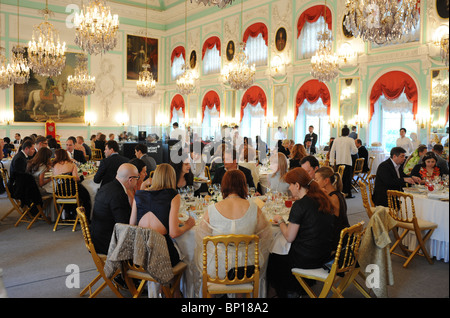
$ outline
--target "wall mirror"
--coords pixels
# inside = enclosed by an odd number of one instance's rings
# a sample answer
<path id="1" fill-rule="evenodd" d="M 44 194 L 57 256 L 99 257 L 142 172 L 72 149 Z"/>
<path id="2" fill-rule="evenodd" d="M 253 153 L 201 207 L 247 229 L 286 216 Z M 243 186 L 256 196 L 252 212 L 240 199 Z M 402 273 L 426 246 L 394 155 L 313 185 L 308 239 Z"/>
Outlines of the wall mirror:
<path id="1" fill-rule="evenodd" d="M 448 130 L 449 122 L 448 124 L 449 104 L 449 72 L 448 67 L 444 69 L 435 69 L 431 71 L 431 92 L 430 103 L 431 123 L 430 128 L 431 138 L 431 142 L 437 142 L 436 137 L 440 140 L 448 135 Z M 448 137 L 444 139 L 448 141 Z"/>
<path id="2" fill-rule="evenodd" d="M 346 124 L 350 129 L 352 125 L 355 125 L 358 117 L 359 99 L 359 83 L 360 79 L 357 77 L 350 78 L 341 78 L 339 81 L 339 104 L 340 130 Z"/>

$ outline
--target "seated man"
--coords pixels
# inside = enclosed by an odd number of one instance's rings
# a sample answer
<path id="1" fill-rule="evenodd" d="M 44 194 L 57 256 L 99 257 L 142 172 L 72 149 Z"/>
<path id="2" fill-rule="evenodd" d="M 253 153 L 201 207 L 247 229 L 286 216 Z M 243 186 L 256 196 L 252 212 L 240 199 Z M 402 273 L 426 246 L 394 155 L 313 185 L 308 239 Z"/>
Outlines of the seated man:
<path id="1" fill-rule="evenodd" d="M 109 182 L 114 180 L 119 167 L 124 163 L 128 163 L 129 159 L 123 156 L 118 153 L 119 149 L 118 143 L 113 140 L 109 140 L 105 146 L 105 158 L 101 160 L 100 165 L 94 177 L 94 183 L 101 183 L 101 187 L 102 187 Z"/>
<path id="2" fill-rule="evenodd" d="M 66 149 L 69 154 L 70 158 L 74 161 L 83 164 L 87 162 L 84 152 L 80 150 L 76 149 L 77 142 L 75 137 L 69 137 L 66 142 Z"/>
<path id="3" fill-rule="evenodd" d="M 300 167 L 304 169 L 308 174 L 311 178 L 315 179 L 315 172 L 319 169 L 320 165 L 320 164 L 317 158 L 311 155 L 309 156 L 307 156 L 301 159 L 300 163 Z"/>
<path id="4" fill-rule="evenodd" d="M 365 172 L 369 171 L 368 162 L 369 158 L 369 154 L 368 151 L 365 146 L 362 145 L 362 143 L 361 139 L 356 139 L 355 142 L 355 144 L 358 149 L 358 158 L 364 158 L 363 170 L 361 171 Z"/>
<path id="5" fill-rule="evenodd" d="M 443 158 L 442 158 L 444 147 L 441 145 L 443 144 L 435 144 L 432 149 L 432 152 L 435 153 L 435 154 L 437 158 L 437 167 L 439 168 L 442 175 L 449 174 L 449 170 L 448 161 Z"/>
<path id="6" fill-rule="evenodd" d="M 142 160 L 146 164 L 147 170 L 147 176 L 149 176 L 151 172 L 152 171 L 156 170 L 156 166 L 157 166 L 155 159 L 147 154 L 148 149 L 146 145 L 144 144 L 137 144 L 135 148 L 135 154 L 137 158 Z"/>
<path id="7" fill-rule="evenodd" d="M 406 183 L 415 184 L 420 182 L 420 178 L 414 176 L 412 177 L 407 177 L 403 171 L 403 164 L 406 158 L 406 150 L 401 147 L 395 147 L 391 149 L 390 158 L 384 161 L 378 166 L 376 176 L 373 196 L 372 197 L 374 204 L 388 207 L 388 203 L 387 190 L 393 190 L 402 191 Z"/>
<path id="8" fill-rule="evenodd" d="M 244 167 L 238 165 L 237 160 L 237 153 L 235 149 L 226 149 L 222 155 L 222 158 L 224 165 L 216 169 L 212 183 L 215 184 L 217 183 L 221 184 L 224 175 L 226 171 L 239 169 L 245 174 L 246 178 L 247 184 L 250 188 L 254 188 L 256 189 L 252 175 L 250 170 Z"/>

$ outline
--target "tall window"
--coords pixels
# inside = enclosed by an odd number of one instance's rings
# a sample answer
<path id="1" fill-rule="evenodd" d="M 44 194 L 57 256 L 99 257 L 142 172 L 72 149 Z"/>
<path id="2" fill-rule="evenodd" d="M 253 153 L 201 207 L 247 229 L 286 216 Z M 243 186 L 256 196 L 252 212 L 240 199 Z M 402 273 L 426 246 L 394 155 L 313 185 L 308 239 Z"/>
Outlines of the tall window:
<path id="1" fill-rule="evenodd" d="M 211 140 L 211 137 L 219 136 L 220 132 L 220 124 L 219 122 L 220 114 L 215 105 L 214 105 L 212 109 L 208 108 L 209 107 L 205 108 L 203 121 L 202 124 L 202 140 Z"/>
<path id="2" fill-rule="evenodd" d="M 172 53 L 171 60 L 172 65 L 171 68 L 171 76 L 172 80 L 175 80 L 184 72 L 183 67 L 185 63 L 185 51 L 184 47 L 180 46 L 176 48 L 175 48 Z"/>
<path id="3" fill-rule="evenodd" d="M 221 61 L 221 57 L 220 48 L 221 50 L 220 39 L 217 37 L 212 37 L 205 41 L 202 51 L 203 67 L 203 74 L 207 75 L 208 74 L 220 73 Z"/>
<path id="4" fill-rule="evenodd" d="M 329 140 L 330 136 L 330 127 L 328 119 L 327 106 L 323 104 L 322 99 L 320 98 L 314 103 L 309 103 L 306 99 L 303 103 L 299 108 L 297 117 L 295 121 L 295 142 L 303 144 L 305 135 L 309 133 L 308 129 L 310 125 L 314 126 L 314 131 L 318 136 L 317 146 L 322 146 L 326 145 Z"/>
<path id="5" fill-rule="evenodd" d="M 244 114 L 242 118 L 240 130 L 240 134 L 242 137 L 246 137 L 250 138 L 255 145 L 256 136 L 261 136 L 264 141 L 267 135 L 267 125 L 265 122 L 265 111 L 262 107 L 260 102 L 255 107 L 249 103 L 244 109 Z"/>
<path id="6" fill-rule="evenodd" d="M 297 42 L 297 59 L 307 59 L 312 57 L 320 45 L 317 40 L 317 33 L 327 28 L 331 31 L 332 20 L 331 11 L 327 6 L 326 11 L 326 20 L 325 17 L 325 5 L 317 5 L 312 7 L 311 7 L 304 11 L 299 18 L 297 26 L 298 37 Z"/>
<path id="7" fill-rule="evenodd" d="M 262 23 L 257 23 L 249 27 L 248 27 L 244 34 L 243 40 L 246 44 L 245 45 L 245 52 L 247 56 L 249 65 L 255 64 L 257 66 L 267 65 L 268 53 L 268 34 L 267 27 Z"/>

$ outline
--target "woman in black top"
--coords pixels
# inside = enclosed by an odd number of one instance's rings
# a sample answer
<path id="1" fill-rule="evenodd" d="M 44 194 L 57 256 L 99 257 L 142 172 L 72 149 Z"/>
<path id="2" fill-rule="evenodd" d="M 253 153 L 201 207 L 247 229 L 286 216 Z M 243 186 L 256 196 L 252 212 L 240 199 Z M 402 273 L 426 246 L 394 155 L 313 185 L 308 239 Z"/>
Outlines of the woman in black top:
<path id="1" fill-rule="evenodd" d="M 336 217 L 336 222 L 334 240 L 334 247 L 333 251 L 335 251 L 339 242 L 340 236 L 340 232 L 345 228 L 350 226 L 347 215 L 347 205 L 344 197 L 342 193 L 343 186 L 342 181 L 339 174 L 333 171 L 332 167 L 321 167 L 316 171 L 315 175 L 315 179 L 324 192 L 329 196 L 332 203 L 334 207 L 334 213 Z"/>
<path id="2" fill-rule="evenodd" d="M 329 260 L 333 246 L 333 232 L 335 220 L 333 206 L 329 198 L 320 188 L 317 182 L 309 177 L 308 173 L 302 168 L 294 168 L 285 175 L 285 181 L 290 185 L 289 189 L 296 200 L 292 206 L 289 217 L 289 224 L 286 224 L 280 215 L 274 216 L 273 221 L 280 224 L 280 229 L 283 235 L 291 245 L 288 255 L 270 254 L 267 273 L 268 281 L 275 290 L 278 297 L 286 297 L 289 292 L 302 292 L 302 288 L 291 272 L 291 268 L 302 268 L 307 269 L 320 268 Z"/>
<path id="3" fill-rule="evenodd" d="M 152 229 L 162 234 L 166 239 L 172 266 L 174 266 L 180 261 L 180 257 L 172 239 L 176 238 L 192 228 L 195 224 L 195 221 L 191 216 L 182 226 L 179 221 L 179 211 L 181 200 L 180 195 L 176 192 L 175 170 L 168 164 L 161 164 L 157 166 L 152 179 L 152 186 L 147 190 L 138 190 L 135 195 L 135 200 L 133 204 L 130 220 L 130 224 Z"/>

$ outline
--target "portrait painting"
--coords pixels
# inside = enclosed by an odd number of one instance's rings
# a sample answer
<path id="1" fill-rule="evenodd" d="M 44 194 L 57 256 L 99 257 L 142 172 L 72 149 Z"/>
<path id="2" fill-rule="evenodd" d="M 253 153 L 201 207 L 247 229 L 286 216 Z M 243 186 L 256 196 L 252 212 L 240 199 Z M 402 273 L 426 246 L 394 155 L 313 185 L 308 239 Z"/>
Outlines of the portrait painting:
<path id="1" fill-rule="evenodd" d="M 151 66 L 147 69 L 153 74 L 154 81 L 158 81 L 158 39 L 142 37 L 140 36 L 127 35 L 127 80 L 139 80 L 139 73 L 143 70 L 142 66 L 147 63 Z"/>
<path id="2" fill-rule="evenodd" d="M 235 51 L 235 45 L 233 41 L 229 41 L 227 45 L 226 52 L 227 59 L 228 61 L 232 61 L 234 57 Z"/>
<path id="3" fill-rule="evenodd" d="M 438 14 L 440 18 L 445 19 L 449 19 L 449 0 L 436 0 L 436 9 Z"/>
<path id="4" fill-rule="evenodd" d="M 193 50 L 190 55 L 190 68 L 193 69 L 196 67 L 197 59 L 197 55 L 195 50 Z"/>
<path id="5" fill-rule="evenodd" d="M 84 123 L 84 115 L 85 109 L 84 98 L 71 94 L 68 88 L 68 76 L 75 74 L 75 69 L 77 66 L 77 55 L 81 53 L 72 53 L 66 52 L 66 64 L 60 75 L 57 76 L 45 77 L 38 75 L 30 69 L 30 75 L 28 83 L 22 84 L 14 84 L 14 122 L 45 122 L 50 119 L 57 123 Z"/>
<path id="6" fill-rule="evenodd" d="M 282 51 L 285 49 L 286 45 L 287 34 L 285 28 L 282 27 L 278 29 L 278 30 L 276 33 L 276 37 L 275 41 L 277 50 L 281 52 Z"/>

